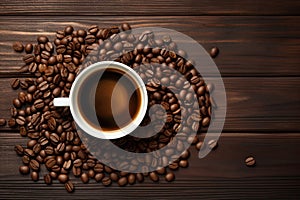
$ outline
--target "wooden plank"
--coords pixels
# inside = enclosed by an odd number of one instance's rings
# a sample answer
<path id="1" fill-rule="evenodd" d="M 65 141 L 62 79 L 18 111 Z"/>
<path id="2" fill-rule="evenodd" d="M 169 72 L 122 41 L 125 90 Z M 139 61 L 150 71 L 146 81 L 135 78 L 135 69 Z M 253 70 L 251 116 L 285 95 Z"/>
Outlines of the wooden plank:
<path id="1" fill-rule="evenodd" d="M 84 16 L 76 18 L 69 16 L 42 16 L 36 17 L 30 16 L 26 17 L 6 16 L 2 16 L 0 22 L 0 73 L 15 72 L 19 67 L 23 65 L 21 54 L 14 53 L 11 46 L 14 41 L 21 41 L 25 44 L 35 42 L 38 35 L 44 34 L 53 39 L 56 31 L 62 29 L 67 25 L 72 25 L 77 28 L 82 27 L 87 28 L 87 25 L 96 24 L 102 27 L 109 27 L 113 25 L 118 25 L 125 21 L 129 22 L 134 27 L 147 27 L 154 26 L 172 29 L 183 33 L 198 41 L 208 52 L 212 46 L 218 46 L 220 50 L 220 55 L 214 60 L 223 76 L 300 76 L 300 60 L 299 56 L 300 48 L 300 25 L 300 17 L 265 17 L 261 16 L 251 17 L 198 16 L 185 17 L 167 16 L 154 17 L 152 16 L 144 17 L 139 16 L 119 17 L 106 17 L 96 18 L 92 16 Z"/>
<path id="2" fill-rule="evenodd" d="M 208 199 L 277 198 L 285 199 L 289 197 L 299 197 L 300 181 L 300 162 L 299 157 L 300 149 L 299 145 L 300 139 L 300 133 L 294 134 L 283 133 L 281 134 L 244 134 L 233 133 L 223 134 L 220 138 L 218 148 L 203 159 L 199 159 L 193 146 L 191 147 L 192 155 L 189 160 L 190 167 L 176 171 L 176 182 L 166 183 L 161 176 L 160 184 L 154 183 L 146 179 L 145 183 L 128 186 L 121 188 L 114 184 L 110 187 L 106 188 L 101 184 L 92 181 L 88 184 L 82 184 L 79 179 L 72 177 L 71 179 L 75 182 L 76 190 L 74 195 L 69 195 L 57 181 L 51 186 L 46 186 L 41 179 L 35 183 L 31 181 L 29 176 L 21 176 L 18 172 L 18 166 L 21 162 L 20 159 L 13 150 L 14 144 L 25 144 L 26 140 L 23 139 L 17 134 L 1 132 L 0 137 L 0 156 L 1 160 L 0 171 L 0 199 L 9 199 L 28 198 L 32 199 L 49 198 L 77 198 L 83 198 L 87 199 L 98 198 L 104 199 L 111 198 L 121 199 L 125 194 L 127 198 L 135 199 L 144 197 L 147 193 L 147 198 L 164 199 L 173 197 L 175 199 L 197 199 L 201 198 Z M 253 168 L 245 167 L 244 160 L 248 155 L 253 155 L 257 161 L 257 165 Z"/>
<path id="3" fill-rule="evenodd" d="M 300 105 L 299 101 L 300 93 L 300 82 L 300 78 L 250 78 L 223 78 L 226 90 L 227 100 L 227 113 L 224 130 L 226 132 L 252 132 L 261 131 L 265 132 L 298 131 L 300 130 Z M 0 117 L 9 118 L 10 114 L 9 108 L 12 107 L 12 100 L 17 97 L 17 92 L 11 89 L 9 83 L 13 78 L 0 78 L 0 91 L 5 94 L 5 98 L 0 98 Z M 225 108 L 219 107 L 217 109 L 223 109 Z"/>
<path id="4" fill-rule="evenodd" d="M 18 0 L 16 1 L 2 0 L 0 6 L 0 13 L 3 15 L 102 15 L 151 15 L 149 16 L 158 15 L 288 15 L 299 15 L 300 6 L 299 1 L 289 1 L 287 2 L 278 0 L 268 1 L 264 1 L 254 0 L 256 1 L 246 0 L 241 1 L 235 0 L 230 0 L 225 2 L 220 0 L 212 2 L 208 0 L 195 1 L 191 0 L 179 0 L 175 1 L 167 0 L 163 1 L 155 0 L 149 1 L 127 0 L 113 2 L 115 1 L 103 1 L 91 0 L 88 4 L 84 1 L 70 0 L 61 1 L 55 0 L 44 1 L 40 0 L 32 0 L 26 1 Z"/>

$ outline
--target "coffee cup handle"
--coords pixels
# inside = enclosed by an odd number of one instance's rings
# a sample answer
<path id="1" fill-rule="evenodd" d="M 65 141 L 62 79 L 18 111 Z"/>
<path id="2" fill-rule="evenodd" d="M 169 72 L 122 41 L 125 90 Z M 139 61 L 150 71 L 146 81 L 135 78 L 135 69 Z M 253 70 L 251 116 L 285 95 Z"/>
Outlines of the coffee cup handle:
<path id="1" fill-rule="evenodd" d="M 61 97 L 59 98 L 54 98 L 53 103 L 55 107 L 63 107 L 70 106 L 70 100 L 69 98 Z"/>

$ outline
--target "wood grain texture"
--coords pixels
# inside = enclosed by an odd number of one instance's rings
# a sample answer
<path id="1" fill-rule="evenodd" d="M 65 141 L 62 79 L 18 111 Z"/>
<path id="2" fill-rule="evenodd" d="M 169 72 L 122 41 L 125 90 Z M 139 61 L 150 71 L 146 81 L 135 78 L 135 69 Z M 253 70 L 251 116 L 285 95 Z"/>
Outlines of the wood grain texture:
<path id="1" fill-rule="evenodd" d="M 96 24 L 102 27 L 109 27 L 113 25 L 118 25 L 124 22 L 129 22 L 133 28 L 138 27 L 149 27 L 154 26 L 172 29 L 183 33 L 189 36 L 198 42 L 208 51 L 214 46 L 218 46 L 220 50 L 220 55 L 214 60 L 223 76 L 300 76 L 300 60 L 299 56 L 300 48 L 300 25 L 300 17 L 222 17 L 224 16 L 202 17 L 193 16 L 189 17 L 177 17 L 173 16 L 157 17 L 102 17 L 101 18 L 83 16 L 79 18 L 68 16 L 58 17 L 54 16 L 40 17 L 25 17 L 5 16 L 0 22 L 0 73 L 15 72 L 19 67 L 23 65 L 21 54 L 14 53 L 11 46 L 14 41 L 20 41 L 24 43 L 35 43 L 38 35 L 44 34 L 53 39 L 56 31 L 61 29 L 70 24 L 77 28 L 82 27 L 87 28 L 89 25 Z"/>
<path id="2" fill-rule="evenodd" d="M 64 0 L 66 1 L 52 0 L 45 1 L 39 0 L 31 0 L 27 1 L 17 0 L 13 1 L 7 0 L 2 0 L 0 4 L 0 14 L 5 15 L 85 15 L 151 15 L 203 15 L 299 15 L 300 5 L 299 1 L 291 1 L 287 2 L 279 0 L 268 1 L 252 0 L 241 0 L 215 1 L 203 0 L 199 1 L 191 0 L 178 0 L 174 1 L 170 0 L 161 1 L 157 0 L 147 1 L 132 0 L 114 1 L 102 1 L 92 0 L 87 3 L 85 1 L 73 0 Z"/>
<path id="3" fill-rule="evenodd" d="M 276 81 L 272 78 L 223 78 L 226 90 L 227 100 L 227 113 L 224 130 L 226 132 L 251 132 L 262 131 L 266 132 L 293 131 L 300 131 L 300 102 L 300 92 L 300 82 L 300 78 L 276 78 Z M 9 108 L 12 107 L 12 100 L 17 97 L 17 91 L 11 89 L 9 82 L 13 79 L 11 78 L 2 78 L 0 81 L 0 89 L 5 96 L 5 98 L 0 98 L 0 117 L 9 118 L 10 116 Z M 223 109 L 225 108 L 219 107 L 217 109 Z M 8 129 L 4 128 L 0 128 L 1 129 Z"/>
<path id="4" fill-rule="evenodd" d="M 29 198 L 32 199 L 49 198 L 96 199 L 119 199 L 124 195 L 128 198 L 135 199 L 144 197 L 147 199 L 165 199 L 173 197 L 175 199 L 224 199 L 233 198 L 237 199 L 244 198 L 275 198 L 299 197 L 300 193 L 300 160 L 298 159 L 300 151 L 299 143 L 300 141 L 300 134 L 264 134 L 262 133 L 250 134 L 245 133 L 241 134 L 223 134 L 219 140 L 219 147 L 202 160 L 198 159 L 194 146 L 191 147 L 192 155 L 189 168 L 176 170 L 176 181 L 171 183 L 166 183 L 161 176 L 160 183 L 153 183 L 147 178 L 145 183 L 120 188 L 115 184 L 108 188 L 103 187 L 101 183 L 96 183 L 93 181 L 86 185 L 82 184 L 79 179 L 73 177 L 71 178 L 75 183 L 76 190 L 74 195 L 69 194 L 64 190 L 63 186 L 55 181 L 54 185 L 50 186 L 46 186 L 41 179 L 36 183 L 32 182 L 29 176 L 23 176 L 19 174 L 17 168 L 21 162 L 19 158 L 12 149 L 17 144 L 25 144 L 26 140 L 17 134 L 1 132 L 0 139 L 0 151 L 5 153 L 0 156 L 2 164 L 0 166 L 0 198 L 5 199 Z M 256 159 L 258 165 L 254 168 L 245 167 L 244 160 L 247 155 L 253 155 Z"/>

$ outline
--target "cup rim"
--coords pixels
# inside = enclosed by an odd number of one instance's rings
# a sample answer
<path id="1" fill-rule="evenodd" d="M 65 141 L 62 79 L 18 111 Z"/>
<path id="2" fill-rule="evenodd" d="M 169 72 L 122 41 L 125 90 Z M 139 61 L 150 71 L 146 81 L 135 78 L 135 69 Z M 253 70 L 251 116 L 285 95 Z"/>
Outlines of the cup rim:
<path id="1" fill-rule="evenodd" d="M 73 118 L 77 126 L 81 129 L 86 133 L 100 139 L 116 139 L 125 136 L 129 134 L 137 128 L 142 121 L 146 113 L 148 104 L 148 97 L 146 87 L 141 77 L 130 67 L 122 63 L 114 61 L 99 61 L 101 62 L 94 63 L 81 71 L 74 81 L 70 90 L 70 96 L 69 94 L 70 102 L 70 110 Z M 109 131 L 105 131 L 97 129 L 89 124 L 80 113 L 76 98 L 78 94 L 81 83 L 85 80 L 88 75 L 101 69 L 109 67 L 112 66 L 116 69 L 120 69 L 126 73 L 130 78 L 134 80 L 141 90 L 141 99 L 142 99 L 139 111 L 137 115 L 134 120 L 125 126 L 120 129 Z"/>

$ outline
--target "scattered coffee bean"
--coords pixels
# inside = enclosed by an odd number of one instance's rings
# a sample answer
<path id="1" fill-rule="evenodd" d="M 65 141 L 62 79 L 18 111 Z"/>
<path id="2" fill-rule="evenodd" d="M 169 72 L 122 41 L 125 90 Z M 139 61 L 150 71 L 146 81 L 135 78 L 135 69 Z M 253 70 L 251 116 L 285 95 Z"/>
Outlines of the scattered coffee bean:
<path id="1" fill-rule="evenodd" d="M 111 185 L 112 182 L 110 178 L 108 177 L 104 177 L 102 180 L 102 184 L 105 186 L 107 186 Z"/>
<path id="2" fill-rule="evenodd" d="M 31 179 L 34 181 L 38 181 L 39 179 L 39 173 L 35 171 L 31 172 Z"/>
<path id="3" fill-rule="evenodd" d="M 127 183 L 128 182 L 126 177 L 123 177 L 118 180 L 118 185 L 121 186 L 125 186 Z"/>
<path id="4" fill-rule="evenodd" d="M 14 78 L 11 82 L 11 87 L 14 89 L 18 89 L 20 85 L 20 81 L 17 77 L 15 80 Z"/>
<path id="5" fill-rule="evenodd" d="M 22 43 L 20 42 L 16 42 L 14 43 L 13 44 L 13 49 L 17 52 L 22 52 L 24 49 L 24 47 Z"/>
<path id="6" fill-rule="evenodd" d="M 28 54 L 32 53 L 33 49 L 33 45 L 29 43 L 25 45 L 25 52 Z"/>
<path id="7" fill-rule="evenodd" d="M 69 178 L 67 174 L 62 174 L 58 175 L 58 176 L 57 180 L 58 179 L 60 183 L 66 183 L 67 182 Z"/>
<path id="8" fill-rule="evenodd" d="M 82 173 L 81 176 L 81 181 L 84 183 L 88 183 L 89 181 L 89 177 L 87 173 Z"/>
<path id="9" fill-rule="evenodd" d="M 6 120 L 2 118 L 0 118 L 0 126 L 5 126 L 6 124 Z"/>
<path id="10" fill-rule="evenodd" d="M 48 185 L 52 184 L 52 179 L 50 175 L 51 174 L 46 174 L 44 177 L 44 182 Z"/>
<path id="11" fill-rule="evenodd" d="M 217 47 L 213 47 L 210 52 L 210 56 L 213 58 L 217 57 L 217 56 L 219 53 L 219 49 Z"/>
<path id="12" fill-rule="evenodd" d="M 165 176 L 165 180 L 168 182 L 174 181 L 175 177 L 174 173 L 172 172 L 168 172 Z"/>
<path id="13" fill-rule="evenodd" d="M 152 181 L 155 182 L 159 181 L 159 176 L 154 172 L 150 172 L 149 176 Z"/>
<path id="14" fill-rule="evenodd" d="M 250 167 L 254 167 L 256 164 L 255 158 L 252 156 L 250 156 L 246 158 L 245 161 L 246 166 Z"/>
<path id="15" fill-rule="evenodd" d="M 28 166 L 21 166 L 20 165 L 19 170 L 20 173 L 26 175 L 24 174 L 29 174 L 30 170 Z"/>
<path id="16" fill-rule="evenodd" d="M 70 181 L 69 181 L 65 183 L 65 189 L 68 190 L 66 191 L 70 193 L 74 192 L 74 186 L 72 182 Z"/>

